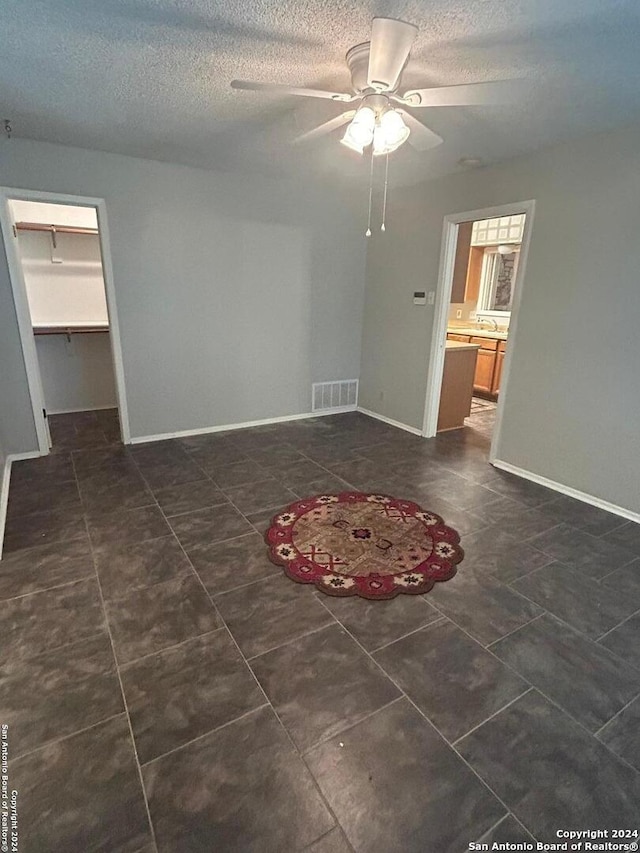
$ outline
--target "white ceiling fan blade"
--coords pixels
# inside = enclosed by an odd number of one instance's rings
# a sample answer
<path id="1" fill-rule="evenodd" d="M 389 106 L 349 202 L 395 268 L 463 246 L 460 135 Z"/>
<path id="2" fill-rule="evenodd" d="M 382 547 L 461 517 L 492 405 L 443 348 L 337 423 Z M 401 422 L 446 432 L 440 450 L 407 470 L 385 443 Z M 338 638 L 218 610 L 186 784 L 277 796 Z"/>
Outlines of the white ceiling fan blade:
<path id="1" fill-rule="evenodd" d="M 306 142 L 328 134 L 334 130 L 348 123 L 356 115 L 356 110 L 349 110 L 327 121 L 313 129 L 298 136 L 292 140 L 292 144 L 298 144 L 302 142 Z"/>
<path id="2" fill-rule="evenodd" d="M 518 88 L 515 80 L 465 84 L 421 89 L 408 90 L 404 95 L 396 99 L 412 107 L 478 106 L 510 103 L 518 98 Z"/>
<path id="3" fill-rule="evenodd" d="M 232 88 L 240 90 L 263 92 L 275 94 L 287 94 L 299 96 L 321 98 L 344 102 L 349 102 L 356 99 L 357 96 L 344 93 L 337 93 L 328 91 L 309 88 L 289 86 L 285 84 L 277 84 L 239 80 L 232 80 L 230 84 Z"/>
<path id="4" fill-rule="evenodd" d="M 417 32 L 418 28 L 412 24 L 390 18 L 374 17 L 372 25 L 368 71 L 368 84 L 371 88 L 381 91 L 392 91 L 396 87 L 401 73 L 406 63 Z"/>
<path id="5" fill-rule="evenodd" d="M 443 139 L 437 134 L 423 124 L 408 112 L 399 109 L 398 111 L 401 115 L 405 123 L 410 130 L 410 134 L 408 141 L 417 151 L 425 151 L 434 148 L 443 143 Z"/>

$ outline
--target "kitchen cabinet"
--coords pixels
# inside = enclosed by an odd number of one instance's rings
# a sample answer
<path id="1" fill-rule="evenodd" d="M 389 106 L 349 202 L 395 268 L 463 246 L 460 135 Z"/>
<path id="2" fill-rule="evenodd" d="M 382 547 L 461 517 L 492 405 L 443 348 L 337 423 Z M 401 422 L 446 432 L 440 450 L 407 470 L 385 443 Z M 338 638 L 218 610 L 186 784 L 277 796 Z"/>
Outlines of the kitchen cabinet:
<path id="1" fill-rule="evenodd" d="M 465 299 L 466 282 L 470 256 L 473 222 L 464 222 L 459 224 L 454 263 L 453 280 L 450 302 L 454 303 L 463 303 Z"/>
<path id="2" fill-rule="evenodd" d="M 496 356 L 496 361 L 492 387 L 493 389 L 493 394 L 497 395 L 499 392 L 501 383 L 505 354 L 505 342 L 500 342 Z"/>
<path id="3" fill-rule="evenodd" d="M 448 332 L 446 339 L 463 342 L 469 342 L 479 346 L 477 355 L 473 387 L 474 392 L 493 398 L 497 397 L 499 391 L 501 380 L 506 347 L 506 341 L 487 337 L 466 335 Z"/>
<path id="4" fill-rule="evenodd" d="M 473 301 L 477 302 L 479 296 L 483 262 L 484 256 L 484 249 L 473 245 L 470 250 L 465 287 L 465 295 L 464 302 Z"/>
<path id="5" fill-rule="evenodd" d="M 484 251 L 482 247 L 471 246 L 472 231 L 474 223 L 470 222 L 464 222 L 459 225 L 454 265 L 452 288 L 450 302 L 460 304 L 469 301 L 477 301 L 479 292 Z"/>
<path id="6" fill-rule="evenodd" d="M 495 365 L 495 358 L 496 354 L 494 350 L 480 348 L 478 352 L 474 380 L 474 390 L 482 392 L 488 395 L 493 394 L 493 384 Z"/>
<path id="7" fill-rule="evenodd" d="M 446 346 L 443 376 L 437 425 L 437 432 L 464 427 L 464 419 L 470 415 L 472 398 L 477 346 L 466 342 L 448 341 Z"/>

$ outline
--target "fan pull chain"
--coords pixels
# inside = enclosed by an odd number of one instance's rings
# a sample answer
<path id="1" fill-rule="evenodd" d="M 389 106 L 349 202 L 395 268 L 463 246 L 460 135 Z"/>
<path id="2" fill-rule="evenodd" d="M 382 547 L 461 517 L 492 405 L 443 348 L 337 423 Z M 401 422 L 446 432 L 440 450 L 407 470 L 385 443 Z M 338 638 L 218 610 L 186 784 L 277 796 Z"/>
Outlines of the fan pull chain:
<path id="1" fill-rule="evenodd" d="M 372 233 L 371 230 L 372 201 L 373 185 L 374 158 L 373 153 L 373 146 L 371 146 L 370 175 L 369 197 L 368 210 L 368 225 L 364 236 L 370 237 Z"/>
<path id="2" fill-rule="evenodd" d="M 385 224 L 387 199 L 388 181 L 389 160 L 389 156 L 387 152 L 386 156 L 385 169 L 384 192 L 383 196 L 382 217 L 382 221 L 380 230 L 384 233 L 386 229 Z"/>

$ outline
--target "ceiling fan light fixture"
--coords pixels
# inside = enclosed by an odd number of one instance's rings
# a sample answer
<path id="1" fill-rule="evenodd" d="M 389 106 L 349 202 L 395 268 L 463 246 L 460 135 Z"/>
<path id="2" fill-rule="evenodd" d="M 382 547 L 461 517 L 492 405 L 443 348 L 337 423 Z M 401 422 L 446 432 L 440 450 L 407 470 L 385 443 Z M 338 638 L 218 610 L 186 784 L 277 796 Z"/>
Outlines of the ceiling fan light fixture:
<path id="1" fill-rule="evenodd" d="M 344 135 L 340 142 L 346 147 L 356 152 L 361 155 L 364 153 L 364 147 L 361 145 L 359 145 L 351 138 L 348 127 Z"/>
<path id="2" fill-rule="evenodd" d="M 349 147 L 358 150 L 362 153 L 362 149 L 370 145 L 373 140 L 374 132 L 376 124 L 376 113 L 370 106 L 362 106 L 357 112 L 348 126 L 342 141 Z"/>
<path id="3" fill-rule="evenodd" d="M 383 132 L 387 144 L 397 147 L 406 141 L 410 133 L 409 129 L 405 124 L 400 114 L 393 109 L 388 109 L 382 115 L 380 119 L 380 127 Z"/>
<path id="4" fill-rule="evenodd" d="M 384 112 L 377 123 L 374 133 L 373 144 L 373 152 L 375 156 L 385 155 L 391 153 L 399 148 L 408 138 L 410 134 L 410 130 L 405 124 L 400 114 L 391 109 Z"/>

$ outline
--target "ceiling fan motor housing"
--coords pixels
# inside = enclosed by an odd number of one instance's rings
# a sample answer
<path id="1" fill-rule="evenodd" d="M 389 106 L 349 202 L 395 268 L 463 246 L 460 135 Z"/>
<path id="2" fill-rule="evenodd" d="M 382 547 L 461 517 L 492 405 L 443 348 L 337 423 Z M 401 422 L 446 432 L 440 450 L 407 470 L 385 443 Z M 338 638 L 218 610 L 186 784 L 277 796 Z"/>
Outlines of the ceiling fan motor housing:
<path id="1" fill-rule="evenodd" d="M 358 94 L 362 94 L 388 89 L 382 82 L 379 89 L 373 89 L 369 86 L 368 79 L 368 73 L 370 50 L 370 42 L 364 42 L 353 47 L 346 53 L 346 61 L 350 71 L 353 90 Z"/>

